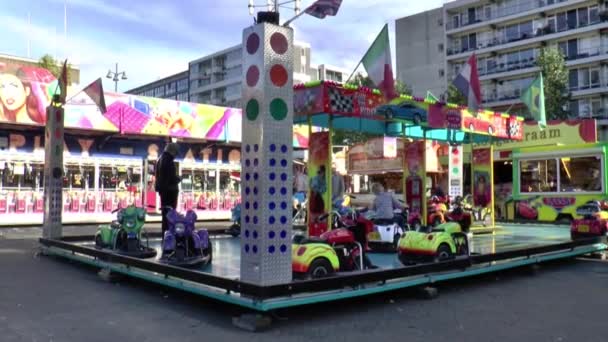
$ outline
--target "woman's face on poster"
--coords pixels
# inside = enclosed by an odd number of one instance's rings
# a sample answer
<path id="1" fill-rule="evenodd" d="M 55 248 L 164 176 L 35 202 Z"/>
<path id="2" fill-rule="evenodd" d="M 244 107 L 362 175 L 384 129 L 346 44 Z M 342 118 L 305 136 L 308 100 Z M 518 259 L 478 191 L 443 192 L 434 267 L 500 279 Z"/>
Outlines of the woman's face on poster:
<path id="1" fill-rule="evenodd" d="M 13 75 L 7 74 L 2 74 L 0 77 L 0 101 L 5 108 L 11 111 L 19 110 L 25 103 L 27 96 L 29 96 L 30 89 L 24 86 L 20 79 Z"/>

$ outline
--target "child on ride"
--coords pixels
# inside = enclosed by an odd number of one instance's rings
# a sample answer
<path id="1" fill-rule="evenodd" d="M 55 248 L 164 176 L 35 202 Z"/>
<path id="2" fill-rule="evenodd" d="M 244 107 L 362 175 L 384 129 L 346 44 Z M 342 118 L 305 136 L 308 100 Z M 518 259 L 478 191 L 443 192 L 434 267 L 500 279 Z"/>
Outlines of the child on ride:
<path id="1" fill-rule="evenodd" d="M 395 215 L 394 210 L 398 209 L 403 210 L 404 208 L 389 192 L 385 192 L 383 185 L 376 183 L 372 186 L 372 191 L 376 196 L 373 202 L 372 208 L 375 212 L 375 220 L 391 220 L 397 223 L 403 228 L 405 224 L 404 219 L 401 215 Z"/>

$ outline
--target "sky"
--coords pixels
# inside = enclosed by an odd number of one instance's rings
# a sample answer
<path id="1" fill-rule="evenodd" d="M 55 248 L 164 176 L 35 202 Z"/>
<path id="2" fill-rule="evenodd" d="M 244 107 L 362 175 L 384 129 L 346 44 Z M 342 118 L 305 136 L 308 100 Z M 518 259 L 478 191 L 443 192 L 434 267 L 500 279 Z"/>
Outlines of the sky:
<path id="1" fill-rule="evenodd" d="M 28 44 L 31 58 L 37 59 L 47 53 L 61 60 L 65 58 L 81 69 L 81 87 L 100 77 L 104 79 L 104 90 L 114 90 L 114 83 L 105 77 L 109 69 L 114 70 L 117 62 L 119 72 L 125 71 L 128 79 L 118 83 L 118 91 L 124 91 L 187 69 L 190 61 L 240 43 L 243 29 L 254 22 L 247 9 L 248 0 L 22 0 L 18 1 L 0 0 L 0 20 L 1 54 L 28 57 Z M 313 64 L 327 64 L 353 70 L 384 25 L 389 24 L 392 55 L 395 64 L 394 23 L 396 19 L 441 6 L 445 0 L 344 0 L 337 16 L 322 20 L 306 15 L 299 18 L 293 23 L 295 39 L 311 44 Z M 281 23 L 293 16 L 293 8 L 281 8 Z M 67 2 L 67 40 L 64 34 L 64 2 Z M 315 0 L 301 0 L 301 8 L 309 6 Z M 256 5 L 266 5 L 266 0 L 255 0 Z"/>

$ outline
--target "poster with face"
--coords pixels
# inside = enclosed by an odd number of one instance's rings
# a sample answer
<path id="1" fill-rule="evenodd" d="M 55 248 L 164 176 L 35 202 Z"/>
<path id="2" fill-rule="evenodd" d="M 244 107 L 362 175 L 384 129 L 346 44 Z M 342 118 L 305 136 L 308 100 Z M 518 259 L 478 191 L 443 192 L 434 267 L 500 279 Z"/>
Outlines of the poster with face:
<path id="1" fill-rule="evenodd" d="M 331 168 L 329 152 L 330 148 L 329 132 L 319 132 L 311 134 L 309 142 L 309 161 L 308 165 L 309 189 L 309 222 L 314 222 L 317 217 L 328 212 L 331 208 L 328 185 L 331 175 Z"/>
<path id="2" fill-rule="evenodd" d="M 50 104 L 52 95 L 57 84 L 57 79 L 47 70 L 42 68 L 29 66 L 24 66 L 12 64 L 2 64 L 0 71 L 0 121 L 27 124 L 44 124 L 46 120 L 46 107 Z"/>
<path id="3" fill-rule="evenodd" d="M 488 208 L 492 208 L 493 179 L 492 166 L 492 148 L 480 148 L 473 150 L 473 203 L 475 207 Z"/>

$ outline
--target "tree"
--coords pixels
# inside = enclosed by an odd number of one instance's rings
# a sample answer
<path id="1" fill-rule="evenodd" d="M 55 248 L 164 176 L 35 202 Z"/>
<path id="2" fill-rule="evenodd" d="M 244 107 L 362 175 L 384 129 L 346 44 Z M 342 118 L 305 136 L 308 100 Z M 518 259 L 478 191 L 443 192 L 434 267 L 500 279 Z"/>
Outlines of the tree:
<path id="1" fill-rule="evenodd" d="M 546 117 L 547 120 L 560 119 L 566 119 L 568 116 L 568 111 L 565 109 L 569 103 L 570 97 L 568 90 L 568 71 L 564 57 L 560 50 L 556 48 L 542 48 L 537 63 L 543 76 Z"/>
<path id="2" fill-rule="evenodd" d="M 370 88 L 376 88 L 375 84 L 368 76 L 364 76 L 360 73 L 355 74 L 355 75 L 350 83 L 354 84 L 358 86 L 362 86 Z M 395 83 L 395 89 L 397 93 L 402 94 L 412 95 L 412 91 L 411 87 L 403 82 L 396 80 Z"/>
<path id="3" fill-rule="evenodd" d="M 447 102 L 450 103 L 458 105 L 462 105 L 466 106 L 468 103 L 467 99 L 466 99 L 460 91 L 452 84 L 451 83 L 448 87 L 447 94 Z"/>
<path id="4" fill-rule="evenodd" d="M 46 69 L 58 79 L 60 78 L 62 69 L 62 63 L 59 63 L 52 55 L 46 54 L 39 59 L 38 63 L 38 67 Z M 68 86 L 71 82 L 71 76 L 69 71 L 72 65 L 68 63 L 67 66 L 68 68 L 67 79 Z"/>

